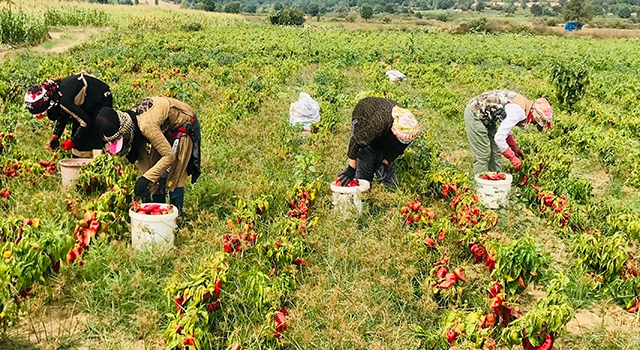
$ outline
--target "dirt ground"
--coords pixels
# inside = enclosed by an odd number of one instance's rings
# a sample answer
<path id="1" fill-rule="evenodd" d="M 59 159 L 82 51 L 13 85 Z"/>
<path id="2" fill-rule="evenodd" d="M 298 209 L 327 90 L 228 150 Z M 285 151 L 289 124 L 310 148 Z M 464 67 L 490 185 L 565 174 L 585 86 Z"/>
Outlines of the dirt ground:
<path id="1" fill-rule="evenodd" d="M 636 334 L 640 334 L 640 322 L 636 319 L 636 315 L 629 313 L 615 304 L 603 302 L 602 304 L 597 305 L 590 309 L 585 309 L 577 310 L 575 316 L 567 325 L 567 330 L 569 334 L 582 335 L 586 332 L 597 330 L 603 330 L 609 333 L 614 333 L 620 330 L 623 330 L 628 333 Z"/>
<path id="2" fill-rule="evenodd" d="M 39 45 L 34 47 L 8 48 L 0 49 L 0 60 L 17 52 L 23 50 L 31 50 L 39 52 L 60 53 L 65 51 L 75 46 L 90 40 L 106 30 L 106 28 L 100 28 L 90 27 L 88 28 L 68 28 L 62 31 L 58 30 L 54 30 L 49 32 L 50 39 Z"/>

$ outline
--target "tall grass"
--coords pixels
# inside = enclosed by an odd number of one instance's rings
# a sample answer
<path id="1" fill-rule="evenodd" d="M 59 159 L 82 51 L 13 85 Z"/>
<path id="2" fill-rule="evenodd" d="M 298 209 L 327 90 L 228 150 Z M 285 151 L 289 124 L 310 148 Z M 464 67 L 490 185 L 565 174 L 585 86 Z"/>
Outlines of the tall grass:
<path id="1" fill-rule="evenodd" d="M 25 12 L 21 10 L 13 11 L 10 9 L 4 8 L 0 10 L 0 42 L 3 44 L 18 45 L 35 44 L 40 43 L 48 37 L 48 26 L 41 18 Z"/>
<path id="2" fill-rule="evenodd" d="M 67 6 L 64 6 L 56 8 L 48 7 L 44 14 L 44 20 L 46 25 L 51 26 L 106 26 L 111 24 L 111 18 L 105 11 L 98 9 L 86 8 Z"/>

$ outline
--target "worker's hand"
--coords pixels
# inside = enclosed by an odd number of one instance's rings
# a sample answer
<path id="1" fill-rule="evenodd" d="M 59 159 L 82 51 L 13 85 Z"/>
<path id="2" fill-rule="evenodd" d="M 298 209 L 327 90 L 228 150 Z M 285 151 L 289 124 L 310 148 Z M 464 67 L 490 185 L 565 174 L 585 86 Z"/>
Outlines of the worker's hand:
<path id="1" fill-rule="evenodd" d="M 513 150 L 515 155 L 519 158 L 524 159 L 524 154 L 516 145 L 515 147 L 511 149 Z"/>
<path id="2" fill-rule="evenodd" d="M 47 147 L 52 151 L 56 151 L 60 146 L 59 137 L 56 135 L 52 135 L 48 143 L 47 142 Z"/>
<path id="3" fill-rule="evenodd" d="M 348 165 L 346 169 L 341 173 L 337 175 L 337 177 L 341 184 L 341 186 L 346 186 L 350 181 L 354 179 L 355 175 L 356 169 Z"/>
<path id="4" fill-rule="evenodd" d="M 515 170 L 518 171 L 520 170 L 522 166 L 522 162 L 518 159 L 513 151 L 509 148 L 502 153 L 507 159 L 509 159 L 514 167 Z"/>
<path id="5" fill-rule="evenodd" d="M 152 182 L 143 176 L 141 176 L 136 182 L 134 189 L 134 193 L 136 196 L 143 197 L 143 198 L 148 197 L 150 193 L 149 190 L 149 185 Z"/>
<path id="6" fill-rule="evenodd" d="M 520 158 L 524 158 L 524 154 L 519 148 L 516 143 L 514 138 L 513 135 L 510 134 L 506 139 L 506 141 L 509 146 L 516 156 Z"/>
<path id="7" fill-rule="evenodd" d="M 63 149 L 66 151 L 68 151 L 74 148 L 75 145 L 73 141 L 69 139 L 70 140 L 66 140 L 61 144 Z"/>

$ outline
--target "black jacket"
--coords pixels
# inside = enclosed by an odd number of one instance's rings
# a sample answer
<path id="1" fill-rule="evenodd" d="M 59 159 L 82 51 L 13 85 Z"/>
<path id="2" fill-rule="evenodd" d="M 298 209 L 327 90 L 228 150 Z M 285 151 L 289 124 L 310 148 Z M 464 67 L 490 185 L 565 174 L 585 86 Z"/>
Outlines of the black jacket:
<path id="1" fill-rule="evenodd" d="M 84 74 L 76 74 L 57 81 L 61 95 L 59 104 L 49 109 L 47 115 L 50 120 L 56 121 L 56 125 L 54 129 L 54 135 L 60 137 L 64 131 L 68 122 L 72 121 L 72 139 L 76 145 L 76 149 L 83 151 L 102 148 L 102 137 L 98 132 L 95 126 L 95 118 L 101 108 L 106 107 L 112 107 L 113 102 L 109 86 L 102 81 L 92 76 Z"/>
<path id="2" fill-rule="evenodd" d="M 392 111 L 393 107 L 398 105 L 396 101 L 389 99 L 372 97 L 368 97 L 359 101 L 352 112 L 352 131 L 347 156 L 351 159 L 357 159 L 359 149 L 363 147 L 370 147 L 374 150 L 381 151 L 388 162 L 394 161 L 398 156 L 402 154 L 408 145 L 400 142 L 391 130 L 393 122 Z"/>

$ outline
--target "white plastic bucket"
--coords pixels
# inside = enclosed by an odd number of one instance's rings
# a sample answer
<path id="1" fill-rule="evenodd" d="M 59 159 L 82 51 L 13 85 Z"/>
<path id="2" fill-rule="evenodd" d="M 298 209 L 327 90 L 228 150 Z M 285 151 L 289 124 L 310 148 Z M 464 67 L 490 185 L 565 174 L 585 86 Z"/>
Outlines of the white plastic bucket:
<path id="1" fill-rule="evenodd" d="M 176 222 L 179 212 L 176 207 L 170 204 L 158 203 L 145 203 L 142 205 L 158 204 L 164 207 L 170 206 L 172 210 L 169 214 L 151 215 L 133 212 L 130 208 L 129 213 L 131 220 L 132 246 L 136 249 L 140 249 L 146 246 L 153 245 L 159 245 L 168 247 L 172 247 L 174 243 L 174 235 L 173 231 L 177 227 Z"/>
<path id="2" fill-rule="evenodd" d="M 87 164 L 93 160 L 90 158 L 67 158 L 63 159 L 59 162 L 62 181 L 62 186 L 68 186 L 79 177 L 79 171 L 81 167 Z"/>
<path id="3" fill-rule="evenodd" d="M 512 181 L 512 175 L 506 174 L 506 180 L 487 180 L 481 179 L 479 174 L 475 174 L 475 179 L 477 186 L 477 192 L 481 203 L 491 209 L 497 209 L 500 205 L 504 205 L 506 203 L 508 194 L 510 190 Z"/>
<path id="4" fill-rule="evenodd" d="M 370 186 L 370 181 L 358 179 L 360 186 L 346 187 L 337 186 L 333 183 L 331 183 L 330 187 L 333 193 L 332 196 L 332 202 L 336 209 L 342 212 L 346 212 L 355 209 L 359 213 L 362 211 L 363 205 L 360 194 L 369 190 Z"/>

